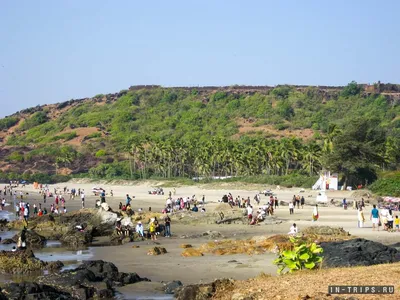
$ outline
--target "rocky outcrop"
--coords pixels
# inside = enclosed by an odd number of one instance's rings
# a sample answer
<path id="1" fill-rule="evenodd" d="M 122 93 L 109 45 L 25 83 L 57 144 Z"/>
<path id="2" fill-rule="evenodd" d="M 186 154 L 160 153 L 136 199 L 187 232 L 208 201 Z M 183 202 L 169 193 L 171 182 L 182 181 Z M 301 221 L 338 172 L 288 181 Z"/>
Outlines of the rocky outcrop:
<path id="1" fill-rule="evenodd" d="M 6 285 L 2 288 L 3 298 L 0 292 L 0 300 L 5 299 L 53 299 L 66 300 L 70 299 L 74 300 L 78 298 L 73 298 L 70 294 L 62 292 L 50 286 L 40 285 L 36 283 L 28 282 L 24 282 L 20 283 L 11 283 Z"/>
<path id="2" fill-rule="evenodd" d="M 74 299 L 81 299 L 83 300 L 96 297 L 99 298 L 112 298 L 114 294 L 113 286 L 122 286 L 122 285 L 135 283 L 141 281 L 149 281 L 148 279 L 142 278 L 135 273 L 129 273 L 119 272 L 117 267 L 114 264 L 100 260 L 95 261 L 86 261 L 81 265 L 78 268 L 44 276 L 38 278 L 37 282 L 42 285 L 51 287 L 64 294 L 69 294 Z"/>
<path id="3" fill-rule="evenodd" d="M 118 216 L 117 213 L 111 212 L 112 211 L 107 211 L 100 207 L 97 213 L 97 217 L 99 217 L 101 221 L 101 223 L 111 224 L 115 224 L 117 220 Z"/>
<path id="4" fill-rule="evenodd" d="M 349 236 L 350 234 L 342 228 L 338 227 L 322 226 L 312 226 L 304 229 L 301 233 L 309 235 L 322 235 L 327 236 L 325 235 L 344 236 Z"/>
<path id="5" fill-rule="evenodd" d="M 28 230 L 25 232 L 26 242 L 26 247 L 32 249 L 36 249 L 44 247 L 46 244 L 46 239 L 45 237 L 40 235 L 34 231 L 32 230 Z M 17 243 L 19 238 L 21 237 L 21 232 L 17 233 L 12 239 L 14 243 Z"/>
<path id="6" fill-rule="evenodd" d="M 188 299 L 195 300 L 204 300 L 211 299 L 213 295 L 219 287 L 223 286 L 225 289 L 229 286 L 233 285 L 233 281 L 228 279 L 220 279 L 222 280 L 217 280 L 211 283 L 205 284 L 188 285 L 183 287 L 177 288 L 173 296 L 178 300 L 184 300 Z"/>
<path id="7" fill-rule="evenodd" d="M 391 263 L 400 261 L 399 252 L 394 248 L 386 246 L 380 243 L 360 238 L 350 240 L 334 242 L 322 242 L 320 245 L 324 250 L 323 254 L 324 258 L 322 265 L 323 268 L 336 267 L 365 266 L 378 264 Z"/>
<path id="8" fill-rule="evenodd" d="M 0 273 L 17 274 L 25 274 L 31 272 L 42 270 L 46 268 L 46 263 L 36 258 L 31 250 L 24 250 L 20 251 L 14 251 L 16 252 L 8 251 L 0 251 Z"/>
<path id="9" fill-rule="evenodd" d="M 82 230 L 72 229 L 70 230 L 66 233 L 60 238 L 60 242 L 64 245 L 70 248 L 77 248 L 88 245 L 92 242 L 93 238 L 92 232 L 93 228 L 90 226 L 88 226 Z"/>
<path id="10" fill-rule="evenodd" d="M 164 292 L 167 294 L 174 294 L 174 293 L 178 288 L 183 286 L 182 282 L 180 281 L 173 281 L 165 283 L 164 288 Z"/>

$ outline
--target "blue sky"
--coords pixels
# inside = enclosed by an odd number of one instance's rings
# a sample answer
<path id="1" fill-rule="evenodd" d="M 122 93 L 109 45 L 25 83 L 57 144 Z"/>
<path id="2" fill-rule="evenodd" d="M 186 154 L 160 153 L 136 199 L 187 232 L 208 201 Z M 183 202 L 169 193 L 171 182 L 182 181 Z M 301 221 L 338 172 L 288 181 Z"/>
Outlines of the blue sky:
<path id="1" fill-rule="evenodd" d="M 194 1 L 74 0 L 0 0 L 0 117 L 37 104 L 53 103 L 105 93 L 115 92 L 139 84 L 158 84 L 166 86 L 231 85 L 235 84 L 260 85 L 293 84 L 328 85 L 344 85 L 353 80 L 363 83 L 383 82 L 400 83 L 399 61 L 400 39 L 400 20 L 397 15 L 400 10 L 400 1 L 337 0 L 333 1 L 231 1 L 204 0 Z"/>

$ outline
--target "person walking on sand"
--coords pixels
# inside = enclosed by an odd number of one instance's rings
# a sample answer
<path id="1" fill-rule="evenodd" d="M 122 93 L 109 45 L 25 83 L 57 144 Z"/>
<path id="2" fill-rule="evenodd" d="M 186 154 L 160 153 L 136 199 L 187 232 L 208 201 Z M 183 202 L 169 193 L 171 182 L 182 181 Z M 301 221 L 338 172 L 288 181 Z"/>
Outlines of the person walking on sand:
<path id="1" fill-rule="evenodd" d="M 85 195 L 83 189 L 81 193 L 80 196 L 81 194 L 82 209 L 86 208 L 85 207 Z"/>
<path id="2" fill-rule="evenodd" d="M 318 205 L 316 204 L 313 210 L 312 219 L 313 222 L 316 222 L 318 219 L 319 218 Z"/>
<path id="3" fill-rule="evenodd" d="M 372 230 L 374 231 L 376 227 L 379 232 L 379 225 L 380 221 L 379 210 L 377 209 L 375 204 L 374 203 L 373 208 L 371 211 L 370 220 L 372 220 Z"/>
<path id="4" fill-rule="evenodd" d="M 304 196 L 302 196 L 300 201 L 301 205 L 302 210 L 304 208 L 305 200 Z"/>
<path id="5" fill-rule="evenodd" d="M 171 220 L 168 214 L 167 213 L 164 219 L 165 227 L 165 237 L 171 237 Z"/>
<path id="6" fill-rule="evenodd" d="M 362 208 L 360 207 L 358 210 L 358 227 L 361 228 L 362 228 L 365 221 L 365 219 Z"/>
<path id="7" fill-rule="evenodd" d="M 290 202 L 289 205 L 289 211 L 290 215 L 293 214 L 294 214 L 294 206 L 293 202 Z"/>

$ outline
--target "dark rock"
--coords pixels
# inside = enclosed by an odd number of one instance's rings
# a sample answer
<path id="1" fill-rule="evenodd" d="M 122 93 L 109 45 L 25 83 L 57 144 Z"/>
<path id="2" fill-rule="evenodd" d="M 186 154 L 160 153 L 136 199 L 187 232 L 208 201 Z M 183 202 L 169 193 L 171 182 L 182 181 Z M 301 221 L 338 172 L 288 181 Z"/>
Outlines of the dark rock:
<path id="1" fill-rule="evenodd" d="M 114 226 L 109 224 L 104 223 L 106 224 L 101 224 L 93 227 L 93 231 L 92 233 L 93 237 L 106 236 L 110 236 L 112 235 L 114 230 Z"/>
<path id="2" fill-rule="evenodd" d="M 36 249 L 44 247 L 46 244 L 46 238 L 40 235 L 34 231 L 32 230 L 26 230 L 25 234 L 26 238 L 26 246 L 27 248 Z M 18 233 L 11 239 L 15 242 L 13 243 L 17 243 L 19 238 L 21 237 L 21 232 Z"/>
<path id="3" fill-rule="evenodd" d="M 1 242 L 1 244 L 11 244 L 15 243 L 13 239 L 3 239 Z"/>
<path id="4" fill-rule="evenodd" d="M 120 282 L 125 285 L 127 284 L 131 284 L 139 282 L 144 280 L 136 273 L 128 273 L 120 272 L 118 276 L 118 280 L 116 281 Z"/>
<path id="5" fill-rule="evenodd" d="M 167 283 L 166 283 L 164 287 L 164 292 L 167 294 L 174 294 L 175 290 L 183 285 L 181 281 L 172 281 Z"/>
<path id="6" fill-rule="evenodd" d="M 399 252 L 394 248 L 386 246 L 380 243 L 360 238 L 345 241 L 329 242 L 321 242 L 320 245 L 324 250 L 323 254 L 324 258 L 322 265 L 323 268 L 336 267 L 363 266 L 366 266 L 378 264 L 391 263 L 400 261 Z"/>
<path id="7" fill-rule="evenodd" d="M 175 291 L 174 296 L 177 300 L 184 300 L 188 299 L 195 300 L 206 300 L 211 299 L 213 295 L 220 286 L 226 288 L 233 285 L 232 281 L 228 279 L 220 279 L 222 280 L 217 280 L 211 283 L 205 284 L 190 285 L 177 288 Z"/>
<path id="8" fill-rule="evenodd" d="M 133 236 L 131 237 L 123 235 L 118 235 L 115 230 L 114 231 L 110 237 L 110 244 L 113 245 L 122 245 L 133 241 L 134 240 Z"/>
<path id="9" fill-rule="evenodd" d="M 148 250 L 147 255 L 161 255 L 167 253 L 167 250 L 163 247 L 152 247 L 152 248 Z"/>
<path id="10" fill-rule="evenodd" d="M 61 243 L 70 247 L 79 247 L 90 244 L 93 240 L 92 231 L 92 227 L 88 226 L 83 231 L 79 231 L 75 229 L 71 229 L 60 238 Z"/>
<path id="11" fill-rule="evenodd" d="M 70 294 L 59 291 L 52 287 L 44 285 L 40 285 L 36 283 L 27 283 L 23 282 L 21 283 L 12 283 L 8 284 L 3 287 L 2 292 L 6 294 L 8 297 L 2 298 L 0 293 L 0 300 L 5 299 L 55 299 L 59 300 L 74 299 L 78 298 L 73 298 Z"/>
<path id="12" fill-rule="evenodd" d="M 61 268 L 65 266 L 64 265 L 61 261 L 58 260 L 53 262 L 48 262 L 46 266 L 46 269 L 50 271 L 57 271 L 61 269 Z"/>
<path id="13" fill-rule="evenodd" d="M 118 269 L 113 263 L 102 261 L 104 260 L 96 260 L 94 261 L 85 261 L 77 268 L 79 269 L 88 270 L 92 272 L 97 280 L 109 279 L 114 281 L 118 278 L 119 274 Z"/>

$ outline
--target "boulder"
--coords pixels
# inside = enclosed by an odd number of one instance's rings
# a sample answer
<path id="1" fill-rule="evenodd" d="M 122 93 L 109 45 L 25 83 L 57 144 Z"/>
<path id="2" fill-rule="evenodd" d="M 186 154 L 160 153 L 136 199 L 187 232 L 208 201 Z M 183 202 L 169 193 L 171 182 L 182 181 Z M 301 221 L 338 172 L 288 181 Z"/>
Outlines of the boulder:
<path id="1" fill-rule="evenodd" d="M 123 235 L 118 235 L 115 230 L 114 230 L 111 236 L 110 237 L 110 244 L 113 245 L 122 245 L 133 241 L 133 236 L 131 237 Z"/>
<path id="2" fill-rule="evenodd" d="M 202 236 L 207 237 L 213 239 L 219 238 L 223 238 L 224 237 L 220 232 L 216 231 L 209 231 L 211 230 L 204 232 L 203 231 Z"/>
<path id="3" fill-rule="evenodd" d="M 191 248 L 194 247 L 190 244 L 181 244 L 180 247 L 181 248 L 185 249 L 187 248 Z"/>
<path id="4" fill-rule="evenodd" d="M 30 272 L 39 271 L 45 269 L 46 263 L 36 258 L 31 250 L 19 250 L 14 252 L 12 251 L 0 251 L 0 273 L 19 274 L 25 274 Z"/>
<path id="5" fill-rule="evenodd" d="M 40 235 L 34 231 L 32 230 L 27 230 L 25 236 L 26 234 L 26 246 L 27 248 L 36 249 L 44 247 L 46 243 L 46 238 Z M 21 232 L 18 233 L 11 239 L 15 242 L 13 243 L 17 243 L 20 236 L 21 236 Z"/>
<path id="6" fill-rule="evenodd" d="M 15 243 L 13 239 L 3 239 L 2 241 L 1 239 L 1 244 L 11 244 Z"/>
<path id="7" fill-rule="evenodd" d="M 57 260 L 58 261 L 48 262 L 46 266 L 46 270 L 50 271 L 54 272 L 52 271 L 57 271 L 61 269 L 61 268 L 65 266 L 64 265 L 61 261 Z"/>
<path id="8" fill-rule="evenodd" d="M 110 211 L 106 211 L 102 208 L 99 208 L 98 213 L 97 211 L 97 216 L 100 217 L 101 223 L 114 224 L 116 223 L 118 216 L 116 213 Z"/>
<path id="9" fill-rule="evenodd" d="M 99 260 L 94 261 L 85 261 L 75 269 L 47 275 L 39 277 L 36 281 L 41 285 L 49 286 L 63 293 L 71 295 L 72 299 L 79 299 L 102 298 L 111 299 L 114 295 L 113 286 L 122 286 L 122 285 L 135 283 L 141 281 L 150 281 L 146 278 L 142 278 L 135 273 L 127 273 L 119 272 L 117 267 L 112 263 Z"/>
<path id="10" fill-rule="evenodd" d="M 87 245 L 92 242 L 93 238 L 92 233 L 93 228 L 91 226 L 87 226 L 83 231 L 79 231 L 76 229 L 71 229 L 60 238 L 60 242 L 64 245 L 74 248 L 81 247 Z"/>
<path id="11" fill-rule="evenodd" d="M 196 257 L 203 256 L 203 254 L 200 250 L 193 248 L 187 248 L 182 252 L 181 256 L 186 257 Z"/>
<path id="12" fill-rule="evenodd" d="M 323 268 L 336 267 L 365 266 L 378 264 L 391 263 L 400 261 L 399 252 L 394 248 L 386 246 L 380 243 L 360 238 L 350 240 L 333 242 L 323 242 L 319 244 L 324 250 L 323 254 L 324 258 L 322 265 Z"/>
<path id="13" fill-rule="evenodd" d="M 92 233 L 93 237 L 106 236 L 111 236 L 114 230 L 114 226 L 112 224 L 102 223 L 101 224 L 94 226 L 93 229 Z"/>
<path id="14" fill-rule="evenodd" d="M 174 294 L 175 299 L 180 300 L 184 300 L 188 299 L 195 300 L 206 300 L 211 299 L 216 290 L 221 288 L 225 289 L 233 286 L 233 281 L 229 279 L 220 279 L 222 280 L 217 280 L 211 283 L 190 285 L 177 288 Z"/>
<path id="15" fill-rule="evenodd" d="M 148 250 L 147 255 L 161 255 L 167 253 L 167 250 L 163 247 L 152 247 L 152 248 Z"/>
<path id="16" fill-rule="evenodd" d="M 134 225 L 130 217 L 124 217 L 121 221 L 121 225 L 124 226 L 129 226 L 133 228 L 134 226 Z"/>
<path id="17" fill-rule="evenodd" d="M 36 283 L 28 282 L 24 282 L 20 283 L 11 283 L 6 285 L 2 288 L 2 292 L 8 296 L 3 298 L 2 298 L 0 293 L 0 300 L 5 299 L 55 299 L 64 300 L 71 299 L 73 300 L 78 299 L 71 296 L 71 294 L 62 292 L 50 286 L 44 285 L 40 285 Z"/>
<path id="18" fill-rule="evenodd" d="M 175 290 L 178 288 L 183 286 L 182 282 L 180 281 L 174 281 L 176 280 L 169 282 L 165 283 L 164 288 L 164 292 L 167 294 L 174 294 Z"/>
<path id="19" fill-rule="evenodd" d="M 318 235 L 325 235 L 344 236 L 350 236 L 349 232 L 345 231 L 344 229 L 339 227 L 321 226 L 313 226 L 303 229 L 302 232 L 303 234 Z"/>

